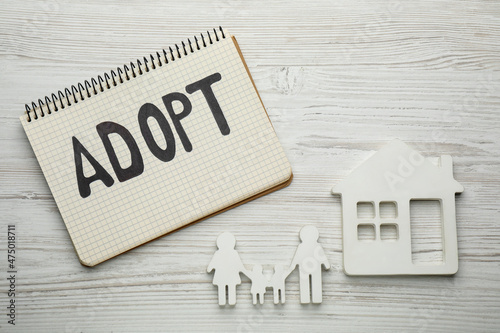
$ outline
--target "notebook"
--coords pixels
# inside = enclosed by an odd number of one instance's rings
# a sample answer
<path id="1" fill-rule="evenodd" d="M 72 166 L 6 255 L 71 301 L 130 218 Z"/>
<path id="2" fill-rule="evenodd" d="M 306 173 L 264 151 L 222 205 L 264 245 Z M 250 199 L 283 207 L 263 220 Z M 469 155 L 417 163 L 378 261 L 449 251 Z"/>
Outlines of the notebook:
<path id="1" fill-rule="evenodd" d="M 292 178 L 291 168 L 262 103 L 235 38 L 223 29 L 219 28 L 143 58 L 93 79 L 85 81 L 26 106 L 26 113 L 20 119 L 67 228 L 80 261 L 83 265 L 93 266 L 158 237 L 288 185 Z"/>

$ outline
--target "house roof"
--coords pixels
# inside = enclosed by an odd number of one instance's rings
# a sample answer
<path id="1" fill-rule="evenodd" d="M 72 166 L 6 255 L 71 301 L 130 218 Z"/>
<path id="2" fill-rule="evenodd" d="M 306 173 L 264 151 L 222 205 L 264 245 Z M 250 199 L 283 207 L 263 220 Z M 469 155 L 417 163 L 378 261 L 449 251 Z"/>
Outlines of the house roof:
<path id="1" fill-rule="evenodd" d="M 412 198 L 441 198 L 444 193 L 463 193 L 464 187 L 453 178 L 453 169 L 451 157 L 446 155 L 441 156 L 436 164 L 413 149 L 400 140 L 396 139 L 392 141 L 377 152 L 356 169 L 346 178 L 332 188 L 332 194 L 345 194 L 352 193 L 362 200 L 363 197 L 367 198 L 371 196 L 380 197 L 381 194 L 389 199 L 402 196 Z"/>

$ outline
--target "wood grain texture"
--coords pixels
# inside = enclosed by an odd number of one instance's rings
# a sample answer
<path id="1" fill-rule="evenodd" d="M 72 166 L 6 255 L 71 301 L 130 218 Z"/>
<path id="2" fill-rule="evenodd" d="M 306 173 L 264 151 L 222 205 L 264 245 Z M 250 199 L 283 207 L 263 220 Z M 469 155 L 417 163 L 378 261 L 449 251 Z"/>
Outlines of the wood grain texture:
<path id="1" fill-rule="evenodd" d="M 17 326 L 10 328 L 3 313 L 0 319 L 0 332 L 238 331 L 243 332 L 277 331 L 396 332 L 498 332 L 500 328 L 500 133 L 500 3 L 496 1 L 373 1 L 176 1 L 29 1 L 2 1 L 0 12 L 0 157 L 0 267 L 6 272 L 6 225 L 15 224 L 18 237 Z M 219 25 L 235 34 L 270 117 L 292 165 L 295 179 L 287 188 L 150 243 L 93 268 L 80 266 L 68 235 L 18 118 L 24 112 L 24 104 Z M 453 277 L 348 277 L 342 273 L 341 217 L 340 198 L 330 195 L 330 188 L 392 138 L 400 138 L 427 156 L 453 155 L 455 177 L 466 189 L 457 199 L 457 220 L 459 248 L 459 272 Z M 273 306 L 270 294 L 261 308 L 252 306 L 249 281 L 245 280 L 238 290 L 238 305 L 234 308 L 218 308 L 217 292 L 205 270 L 215 248 L 216 235 L 227 230 L 236 234 L 241 259 L 249 266 L 259 263 L 269 270 L 275 264 L 289 264 L 298 243 L 298 232 L 304 224 L 316 224 L 333 269 L 323 275 L 324 301 L 320 306 L 300 306 L 296 271 L 287 282 L 287 305 Z M 7 307 L 7 283 L 2 274 L 0 308 Z"/>

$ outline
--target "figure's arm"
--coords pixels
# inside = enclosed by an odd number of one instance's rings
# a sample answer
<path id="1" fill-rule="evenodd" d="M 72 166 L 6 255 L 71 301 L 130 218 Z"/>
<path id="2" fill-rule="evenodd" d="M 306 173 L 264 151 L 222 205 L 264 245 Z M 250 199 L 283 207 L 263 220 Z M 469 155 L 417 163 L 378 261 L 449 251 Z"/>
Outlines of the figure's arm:
<path id="1" fill-rule="evenodd" d="M 239 272 L 242 273 L 250 279 L 251 279 L 251 271 L 247 270 L 244 265 L 241 261 L 241 260 L 238 256 L 239 262 Z"/>
<path id="2" fill-rule="evenodd" d="M 251 280 L 252 280 L 252 271 L 248 270 L 247 269 L 243 267 L 243 270 L 241 272 L 247 277 Z"/>
<path id="3" fill-rule="evenodd" d="M 320 245 L 319 248 L 319 254 L 320 258 L 322 258 L 321 264 L 325 267 L 326 270 L 328 270 L 332 267 L 331 266 L 326 256 L 322 247 Z"/>
<path id="4" fill-rule="evenodd" d="M 289 268 L 288 276 L 294 269 L 295 271 L 296 266 L 299 265 L 302 259 L 302 244 L 298 244 L 300 245 L 298 246 L 291 264 Z"/>
<path id="5" fill-rule="evenodd" d="M 217 253 L 216 255 L 215 253 L 212 259 L 207 268 L 207 273 L 209 273 L 213 270 L 215 269 L 216 261 L 217 257 Z"/>
<path id="6" fill-rule="evenodd" d="M 252 280 L 252 271 L 247 270 L 242 264 L 242 269 L 240 269 L 240 272 L 244 274 L 245 276 L 251 280 Z"/>
<path id="7" fill-rule="evenodd" d="M 285 271 L 284 278 L 285 279 L 294 271 L 299 263 L 299 260 L 298 260 L 296 255 L 293 259 L 291 264 L 287 271 Z"/>
<path id="8" fill-rule="evenodd" d="M 296 264 L 292 267 L 291 265 L 290 268 L 286 271 L 284 272 L 283 276 L 283 280 L 286 280 L 291 273 L 295 270 L 296 266 Z"/>

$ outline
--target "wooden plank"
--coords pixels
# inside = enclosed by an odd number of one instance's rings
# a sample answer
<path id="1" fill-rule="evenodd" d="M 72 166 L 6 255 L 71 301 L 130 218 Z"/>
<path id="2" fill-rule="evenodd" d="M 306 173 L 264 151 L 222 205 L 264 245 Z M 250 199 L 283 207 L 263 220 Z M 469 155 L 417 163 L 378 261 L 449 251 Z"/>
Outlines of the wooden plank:
<path id="1" fill-rule="evenodd" d="M 69 2 L 65 0 L 21 1 L 6 0 L 0 10 L 0 96 L 3 106 L 0 112 L 0 229 L 15 223 L 18 237 L 18 320 L 15 329 L 6 323 L 5 315 L 0 321 L 0 331 L 78 332 L 141 331 L 331 331 L 420 332 L 465 331 L 496 332 L 500 327 L 500 233 L 498 226 L 500 193 L 500 116 L 500 3 L 493 1 L 334 1 L 254 1 L 250 2 L 206 1 L 108 1 Z M 160 239 L 93 268 L 80 266 L 61 218 L 18 119 L 24 110 L 24 104 L 180 41 L 196 33 L 221 25 L 235 34 L 275 128 L 294 169 L 294 182 L 287 188 Z M 342 273 L 342 254 L 340 198 L 330 195 L 330 188 L 392 138 L 401 138 L 428 156 L 453 155 L 455 178 L 465 186 L 465 192 L 456 198 L 460 267 L 455 277 L 348 277 Z M 234 308 L 218 308 L 216 291 L 205 269 L 215 249 L 215 238 L 223 231 L 231 231 L 237 238 L 241 259 L 249 266 L 259 263 L 268 271 L 275 264 L 288 264 L 298 243 L 298 232 L 304 223 L 317 225 L 332 270 L 323 275 L 324 302 L 319 306 L 300 306 L 297 271 L 287 281 L 287 305 L 274 307 L 269 294 L 263 307 L 252 306 L 248 279 L 238 289 L 238 305 Z M 0 237 L 0 253 L 6 250 L 5 230 Z M 7 279 L 1 279 L 0 290 L 7 290 Z M 6 308 L 6 293 L 0 299 L 0 307 Z M 0 269 L 6 273 L 7 261 L 1 260 Z"/>

